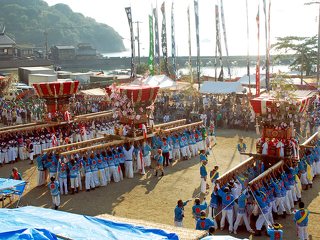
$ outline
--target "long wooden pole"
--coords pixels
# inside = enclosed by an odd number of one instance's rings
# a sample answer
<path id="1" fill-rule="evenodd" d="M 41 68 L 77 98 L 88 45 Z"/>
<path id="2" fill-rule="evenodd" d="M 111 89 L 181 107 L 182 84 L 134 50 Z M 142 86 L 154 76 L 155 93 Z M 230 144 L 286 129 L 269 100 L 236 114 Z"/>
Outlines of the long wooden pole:
<path id="1" fill-rule="evenodd" d="M 234 174 L 244 168 L 248 168 L 247 167 L 255 162 L 255 158 L 254 157 L 250 157 L 243 162 L 229 170 L 223 174 L 217 179 L 221 184 L 221 186 L 225 184 L 224 183 L 228 182 L 233 176 Z"/>
<path id="2" fill-rule="evenodd" d="M 190 128 L 193 127 L 198 126 L 203 124 L 203 121 L 198 121 L 200 122 L 197 122 L 189 124 L 176 127 L 168 129 L 163 130 L 163 133 L 168 133 L 181 130 L 182 129 Z"/>
<path id="3" fill-rule="evenodd" d="M 253 184 L 261 179 L 262 179 L 269 175 L 272 171 L 277 169 L 281 167 L 284 163 L 283 159 L 282 161 L 279 162 L 274 165 L 262 173 L 252 180 L 250 181 L 248 185 L 252 185 Z"/>
<path id="4" fill-rule="evenodd" d="M 184 124 L 186 123 L 186 119 L 180 119 L 182 120 L 178 120 L 165 123 L 154 125 L 154 129 L 161 128 L 163 128 L 174 125 L 179 125 Z"/>

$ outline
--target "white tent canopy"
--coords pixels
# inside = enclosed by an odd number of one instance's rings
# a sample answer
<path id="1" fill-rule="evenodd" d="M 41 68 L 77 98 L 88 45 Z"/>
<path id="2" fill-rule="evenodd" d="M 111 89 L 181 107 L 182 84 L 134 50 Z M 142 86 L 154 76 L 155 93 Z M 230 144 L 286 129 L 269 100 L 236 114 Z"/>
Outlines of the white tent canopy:
<path id="1" fill-rule="evenodd" d="M 147 79 L 144 80 L 144 84 L 151 86 L 159 86 L 161 90 L 161 88 L 169 88 L 175 86 L 176 84 L 172 79 L 165 75 L 157 75 L 153 76 L 149 76 Z"/>
<path id="2" fill-rule="evenodd" d="M 244 76 L 240 78 L 237 82 L 239 82 L 243 85 L 247 85 L 248 87 L 249 83 L 249 77 L 248 75 L 244 75 Z M 265 81 L 266 75 L 264 74 L 260 74 L 260 86 L 261 88 L 265 88 L 266 86 Z M 256 76 L 255 74 L 251 74 L 250 77 L 250 84 L 252 87 L 256 85 Z"/>
<path id="3" fill-rule="evenodd" d="M 172 79 L 165 75 L 156 75 L 154 76 L 149 76 L 148 78 L 144 79 L 138 79 L 132 82 L 130 85 L 148 85 L 154 87 L 160 87 L 160 89 L 171 88 L 176 86 L 176 82 L 172 80 Z"/>
<path id="4" fill-rule="evenodd" d="M 201 85 L 200 89 L 200 93 L 205 94 L 227 94 L 241 92 L 243 89 L 240 82 L 218 82 L 206 81 Z"/>

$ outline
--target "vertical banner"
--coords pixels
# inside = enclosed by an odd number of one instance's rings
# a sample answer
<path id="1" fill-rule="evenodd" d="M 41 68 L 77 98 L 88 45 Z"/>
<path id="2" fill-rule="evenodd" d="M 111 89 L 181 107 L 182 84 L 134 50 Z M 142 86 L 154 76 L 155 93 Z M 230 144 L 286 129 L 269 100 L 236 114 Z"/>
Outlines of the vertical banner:
<path id="1" fill-rule="evenodd" d="M 224 11 L 223 4 L 223 0 L 220 0 L 221 16 L 222 27 L 224 40 L 226 52 L 226 60 L 227 64 L 228 72 L 229 77 L 231 78 L 231 73 L 229 59 L 228 46 L 227 42 L 227 38 L 225 22 Z"/>
<path id="2" fill-rule="evenodd" d="M 268 92 L 269 90 L 269 66 L 268 57 L 269 53 L 268 48 L 268 28 L 267 13 L 266 0 L 263 0 L 263 5 L 265 20 L 265 35 L 266 49 L 265 60 L 266 74 L 265 78 L 266 84 L 266 88 Z"/>
<path id="3" fill-rule="evenodd" d="M 188 24 L 188 37 L 189 53 L 189 69 L 190 77 L 190 81 L 193 85 L 193 73 L 192 69 L 191 54 L 192 54 L 191 49 L 191 32 L 190 15 L 190 8 L 189 5 L 187 10 Z"/>
<path id="4" fill-rule="evenodd" d="M 268 45 L 267 58 L 268 72 L 270 75 L 270 51 L 271 47 L 270 43 L 271 45 L 270 40 L 270 16 L 271 4 L 271 0 L 269 0 L 268 18 Z M 268 81 L 270 86 L 270 78 L 268 75 Z"/>
<path id="5" fill-rule="evenodd" d="M 168 64 L 168 58 L 167 45 L 167 41 L 166 24 L 166 17 L 165 6 L 165 2 L 163 2 L 161 6 L 161 11 L 163 16 L 162 21 L 161 39 L 162 40 L 161 45 L 162 43 L 162 51 L 164 62 L 164 70 L 166 75 L 169 75 Z"/>
<path id="6" fill-rule="evenodd" d="M 174 77 L 174 80 L 176 80 L 176 73 L 177 69 L 176 64 L 176 52 L 175 35 L 175 30 L 174 13 L 174 2 L 172 2 L 171 13 L 171 35 L 172 51 L 172 61 Z"/>
<path id="7" fill-rule="evenodd" d="M 258 48 L 258 55 L 256 67 L 256 97 L 260 96 L 260 22 L 259 9 L 260 5 L 258 5 L 258 12 L 256 18 L 257 26 L 257 30 Z"/>
<path id="8" fill-rule="evenodd" d="M 126 7 L 125 10 L 127 15 L 130 31 L 131 49 L 131 78 L 135 78 L 136 74 L 135 73 L 135 45 L 134 38 L 133 25 L 132 18 L 131 7 Z"/>
<path id="9" fill-rule="evenodd" d="M 148 64 L 150 75 L 154 75 L 154 43 L 153 26 L 153 16 L 151 15 L 149 15 L 149 36 L 150 40 L 149 45 L 149 55 Z"/>
<path id="10" fill-rule="evenodd" d="M 153 11 L 154 18 L 155 20 L 154 25 L 155 37 L 154 35 L 155 45 L 155 64 L 157 68 L 158 72 L 159 75 L 161 71 L 160 62 L 160 51 L 159 36 L 158 19 L 158 17 L 157 8 L 154 8 Z"/>
<path id="11" fill-rule="evenodd" d="M 220 31 L 219 10 L 218 5 L 215 5 L 215 9 L 216 25 L 216 52 L 218 52 L 219 56 L 219 60 L 221 69 L 219 74 L 218 81 L 223 81 L 223 68 L 222 53 L 221 42 Z"/>
<path id="12" fill-rule="evenodd" d="M 197 51 L 197 77 L 199 89 L 200 91 L 200 44 L 199 27 L 199 17 L 198 4 L 198 0 L 194 0 L 194 4 L 195 20 L 196 33 Z"/>
<path id="13" fill-rule="evenodd" d="M 249 36 L 249 19 L 248 14 L 249 16 L 248 11 L 248 0 L 246 0 L 246 15 L 247 27 L 246 25 L 247 29 L 247 75 L 249 79 L 249 93 L 251 97 L 251 85 L 250 68 L 250 58 L 249 58 L 250 56 L 249 51 L 250 47 Z"/>

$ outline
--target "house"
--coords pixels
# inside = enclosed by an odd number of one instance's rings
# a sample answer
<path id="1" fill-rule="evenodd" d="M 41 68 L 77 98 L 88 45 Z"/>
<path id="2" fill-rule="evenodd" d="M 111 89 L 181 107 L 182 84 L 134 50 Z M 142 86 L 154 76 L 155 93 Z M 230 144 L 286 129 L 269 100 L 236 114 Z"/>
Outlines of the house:
<path id="1" fill-rule="evenodd" d="M 34 56 L 34 51 L 35 47 L 34 45 L 26 44 L 20 44 L 16 45 L 16 54 L 18 58 L 29 58 Z"/>
<path id="2" fill-rule="evenodd" d="M 51 49 L 51 53 L 54 60 L 56 61 L 73 60 L 75 59 L 76 55 L 76 50 L 74 46 L 53 46 Z"/>
<path id="3" fill-rule="evenodd" d="M 96 49 L 95 49 L 88 43 L 81 43 L 76 47 L 78 47 L 76 53 L 78 61 L 79 60 L 87 60 L 96 59 L 97 57 L 97 53 Z"/>
<path id="4" fill-rule="evenodd" d="M 4 61 L 13 60 L 15 56 L 15 48 L 16 44 L 14 40 L 7 35 L 5 33 L 5 29 L 3 29 L 1 33 L 0 31 L 0 61 Z"/>

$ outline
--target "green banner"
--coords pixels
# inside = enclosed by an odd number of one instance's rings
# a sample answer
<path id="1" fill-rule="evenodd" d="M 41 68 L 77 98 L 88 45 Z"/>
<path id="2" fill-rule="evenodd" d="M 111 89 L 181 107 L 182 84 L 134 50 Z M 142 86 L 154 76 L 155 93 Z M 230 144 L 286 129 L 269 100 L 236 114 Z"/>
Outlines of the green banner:
<path id="1" fill-rule="evenodd" d="M 153 16 L 151 15 L 149 15 L 149 36 L 150 40 L 149 47 L 149 55 L 148 64 L 150 75 L 154 75 L 154 43 L 153 26 Z"/>

